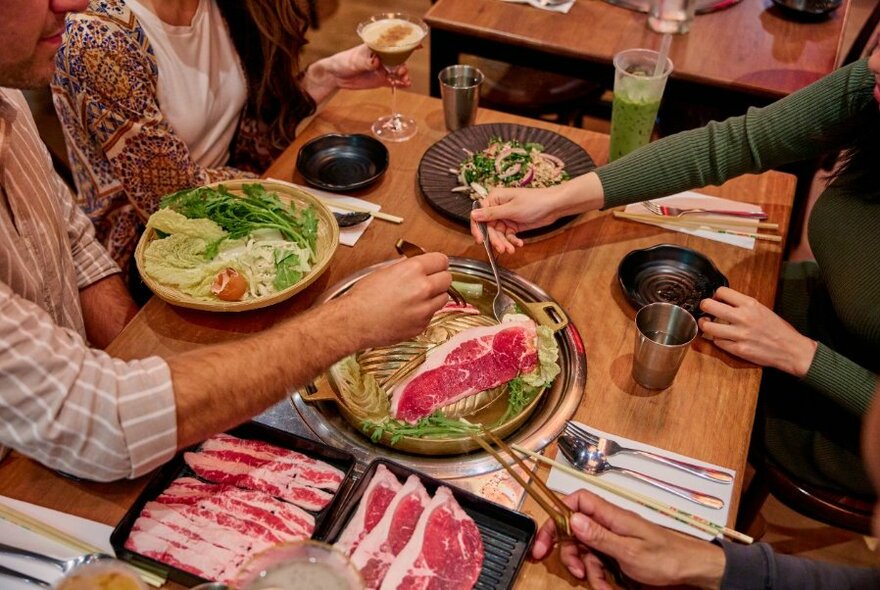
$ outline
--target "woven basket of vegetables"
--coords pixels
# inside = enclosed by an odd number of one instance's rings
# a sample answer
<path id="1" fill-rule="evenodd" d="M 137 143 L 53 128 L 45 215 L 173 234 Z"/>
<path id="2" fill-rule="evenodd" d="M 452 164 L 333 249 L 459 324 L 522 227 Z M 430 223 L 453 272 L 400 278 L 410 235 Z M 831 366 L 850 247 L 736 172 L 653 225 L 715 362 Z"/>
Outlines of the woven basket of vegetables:
<path id="1" fill-rule="evenodd" d="M 339 228 L 331 212 L 315 197 L 306 191 L 278 182 L 239 179 L 220 182 L 174 193 L 163 198 L 160 209 L 150 217 L 135 251 L 135 261 L 145 284 L 160 298 L 173 305 L 200 310 L 233 312 L 256 309 L 283 301 L 310 285 L 325 271 L 338 245 Z"/>

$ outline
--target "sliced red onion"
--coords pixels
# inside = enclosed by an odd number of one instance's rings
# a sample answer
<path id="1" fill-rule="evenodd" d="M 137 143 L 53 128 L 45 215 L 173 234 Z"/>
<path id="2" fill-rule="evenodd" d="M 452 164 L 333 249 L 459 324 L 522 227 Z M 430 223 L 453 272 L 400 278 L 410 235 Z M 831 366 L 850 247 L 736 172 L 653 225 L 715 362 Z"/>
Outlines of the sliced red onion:
<path id="1" fill-rule="evenodd" d="M 539 155 L 544 158 L 552 162 L 556 165 L 561 168 L 565 168 L 565 162 L 559 158 L 553 155 L 545 153 L 540 153 Z"/>
<path id="2" fill-rule="evenodd" d="M 514 175 L 520 171 L 521 167 L 521 163 L 516 163 L 503 172 L 499 174 L 498 178 L 503 180 L 508 178 Z"/>
<path id="3" fill-rule="evenodd" d="M 502 170 L 502 163 L 504 158 L 511 154 L 512 150 L 508 147 L 504 147 L 495 158 L 494 165 L 497 174 L 501 174 Z"/>
<path id="4" fill-rule="evenodd" d="M 527 171 L 523 178 L 520 180 L 519 185 L 521 187 L 528 185 L 534 177 L 534 168 L 530 167 Z"/>

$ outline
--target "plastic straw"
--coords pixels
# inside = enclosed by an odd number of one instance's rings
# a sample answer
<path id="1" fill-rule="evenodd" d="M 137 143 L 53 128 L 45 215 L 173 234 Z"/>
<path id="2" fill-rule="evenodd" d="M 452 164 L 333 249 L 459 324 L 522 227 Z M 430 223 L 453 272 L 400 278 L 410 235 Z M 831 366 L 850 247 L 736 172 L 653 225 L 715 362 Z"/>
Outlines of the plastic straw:
<path id="1" fill-rule="evenodd" d="M 672 39 L 672 35 L 668 33 L 663 35 L 657 61 L 655 65 L 654 77 L 660 76 L 664 70 Z"/>

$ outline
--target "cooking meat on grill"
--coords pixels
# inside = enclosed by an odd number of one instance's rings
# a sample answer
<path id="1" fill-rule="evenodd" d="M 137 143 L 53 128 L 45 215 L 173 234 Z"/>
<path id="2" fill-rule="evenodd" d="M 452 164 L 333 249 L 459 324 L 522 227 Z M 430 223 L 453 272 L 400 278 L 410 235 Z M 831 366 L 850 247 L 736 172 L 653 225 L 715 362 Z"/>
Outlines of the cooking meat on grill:
<path id="1" fill-rule="evenodd" d="M 424 363 L 392 391 L 391 414 L 394 418 L 412 423 L 430 415 L 438 409 L 465 397 L 499 386 L 515 378 L 519 373 L 533 371 L 538 365 L 536 325 L 531 319 L 506 322 L 493 326 L 470 328 L 459 333 L 429 352 Z"/>
<path id="2" fill-rule="evenodd" d="M 355 513 L 340 536 L 335 546 L 348 556 L 352 555 L 361 541 L 376 525 L 381 519 L 394 497 L 402 486 L 396 477 L 384 465 L 379 464 L 371 480 L 368 484 Z"/>

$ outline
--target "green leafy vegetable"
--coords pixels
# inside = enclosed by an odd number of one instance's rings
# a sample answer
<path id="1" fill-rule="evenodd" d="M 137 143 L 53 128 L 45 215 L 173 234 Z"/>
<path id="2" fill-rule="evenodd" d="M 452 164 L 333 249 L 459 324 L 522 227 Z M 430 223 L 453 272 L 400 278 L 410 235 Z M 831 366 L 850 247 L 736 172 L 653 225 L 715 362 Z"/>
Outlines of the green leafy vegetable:
<path id="1" fill-rule="evenodd" d="M 452 281 L 451 286 L 466 298 L 476 299 L 482 296 L 483 292 L 483 283 L 477 283 L 458 281 Z"/>
<path id="2" fill-rule="evenodd" d="M 305 275 L 301 269 L 301 261 L 295 252 L 276 249 L 274 252 L 274 260 L 276 271 L 276 275 L 273 284 L 276 290 L 280 291 L 298 282 Z"/>
<path id="3" fill-rule="evenodd" d="M 450 437 L 480 431 L 481 425 L 468 422 L 461 419 L 448 419 L 439 412 L 433 414 L 420 420 L 414 425 L 401 421 L 390 419 L 382 421 L 375 421 L 365 420 L 362 424 L 362 428 L 371 438 L 375 442 L 379 441 L 385 434 L 390 435 L 390 444 L 395 446 L 404 436 L 419 437 Z"/>

